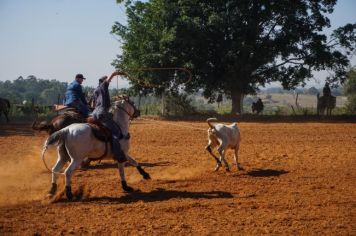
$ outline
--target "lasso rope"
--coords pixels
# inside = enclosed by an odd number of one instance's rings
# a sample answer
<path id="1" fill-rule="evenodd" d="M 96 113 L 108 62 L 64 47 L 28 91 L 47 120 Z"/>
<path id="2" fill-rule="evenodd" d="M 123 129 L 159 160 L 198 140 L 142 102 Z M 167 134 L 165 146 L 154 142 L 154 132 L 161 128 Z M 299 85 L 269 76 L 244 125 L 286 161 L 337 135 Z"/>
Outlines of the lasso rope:
<path id="1" fill-rule="evenodd" d="M 180 67 L 160 67 L 162 68 L 156 67 L 143 67 L 141 68 L 128 69 L 124 72 L 144 71 L 166 71 L 168 70 L 183 71 L 187 73 L 188 73 L 189 77 L 183 84 L 185 84 L 189 83 L 192 79 L 192 74 L 190 70 L 186 68 Z M 161 88 L 165 86 L 151 84 L 147 82 L 141 80 L 129 75 L 129 73 L 127 73 L 127 77 L 128 79 L 137 81 L 138 83 L 139 84 L 145 87 L 154 88 Z"/>
<path id="2" fill-rule="evenodd" d="M 165 124 L 174 126 L 186 128 L 198 130 L 205 131 L 207 131 L 207 129 L 200 128 L 190 125 L 184 125 L 176 124 L 172 122 L 168 121 L 165 121 L 159 120 L 160 123 L 165 123 Z M 142 118 L 138 118 L 138 120 L 141 120 L 153 122 L 157 120 Z"/>
<path id="3" fill-rule="evenodd" d="M 41 158 L 46 168 L 49 172 L 50 173 L 60 174 L 64 175 L 64 172 L 56 172 L 50 169 L 47 164 L 45 160 L 45 154 L 48 148 L 48 147 L 46 144 L 45 147 L 44 147 L 42 152 L 42 156 Z"/>

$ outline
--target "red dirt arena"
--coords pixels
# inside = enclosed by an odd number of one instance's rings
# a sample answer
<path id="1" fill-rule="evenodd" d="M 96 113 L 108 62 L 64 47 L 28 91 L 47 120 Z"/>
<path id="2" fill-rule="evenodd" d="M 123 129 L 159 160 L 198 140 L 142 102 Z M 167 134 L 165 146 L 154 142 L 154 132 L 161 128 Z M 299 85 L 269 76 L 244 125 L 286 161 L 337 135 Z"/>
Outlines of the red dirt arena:
<path id="1" fill-rule="evenodd" d="M 238 172 L 233 164 L 232 152 L 228 152 L 227 159 L 232 168 L 230 173 L 223 168 L 214 173 L 215 161 L 204 148 L 207 143 L 207 131 L 208 126 L 206 122 L 182 122 L 147 120 L 135 120 L 131 126 L 131 153 L 144 167 L 147 172 L 151 174 L 152 180 L 145 181 L 133 167 L 126 167 L 127 183 L 138 191 L 131 193 L 125 193 L 121 190 L 119 174 L 114 162 L 108 161 L 93 164 L 88 170 L 77 170 L 72 179 L 72 189 L 76 197 L 76 201 L 68 202 L 63 192 L 64 186 L 63 175 L 59 179 L 59 192 L 52 200 L 45 197 L 51 182 L 51 175 L 45 168 L 40 157 L 42 147 L 47 135 L 32 132 L 29 124 L 0 124 L 0 235 L 87 235 L 255 235 L 269 234 L 276 235 L 356 235 L 356 125 L 351 123 L 250 123 L 238 122 L 242 137 L 239 159 L 244 170 Z M 56 159 L 55 147 L 46 153 L 46 160 L 51 166 Z"/>

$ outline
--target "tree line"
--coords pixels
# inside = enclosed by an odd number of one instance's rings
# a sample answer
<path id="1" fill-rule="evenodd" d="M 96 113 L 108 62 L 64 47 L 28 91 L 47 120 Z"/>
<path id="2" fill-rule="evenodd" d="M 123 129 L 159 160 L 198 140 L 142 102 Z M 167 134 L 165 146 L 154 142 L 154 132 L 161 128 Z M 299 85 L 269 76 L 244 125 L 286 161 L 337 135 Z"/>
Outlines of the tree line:
<path id="1" fill-rule="evenodd" d="M 7 80 L 5 81 L 0 81 L 0 96 L 5 98 L 16 104 L 21 104 L 25 101 L 32 102 L 32 100 L 35 104 L 44 105 L 49 105 L 58 102 L 58 97 L 59 95 L 63 98 L 67 85 L 67 82 L 62 82 L 55 80 L 49 80 L 37 78 L 36 76 L 31 75 L 26 78 L 20 76 L 16 79 L 12 81 Z"/>
<path id="2" fill-rule="evenodd" d="M 62 103 L 63 98 L 67 86 L 67 82 L 62 82 L 55 80 L 49 80 L 36 78 L 35 76 L 28 76 L 26 79 L 21 76 L 13 81 L 0 81 L 0 97 L 9 99 L 12 104 L 22 104 L 25 100 L 30 102 L 34 101 L 35 105 L 50 106 L 57 102 Z M 144 114 L 162 114 L 161 96 L 145 95 L 138 93 L 131 87 L 126 89 L 111 89 L 109 93 L 113 96 L 120 94 L 132 95 L 134 100 L 143 110 Z M 193 99 L 185 94 L 181 95 L 169 96 L 165 99 L 164 109 L 169 109 L 170 113 L 184 115 L 199 112 L 198 108 L 202 108 L 204 106 L 201 99 Z M 347 110 L 352 113 L 356 113 L 356 69 L 352 68 L 347 74 L 345 83 L 343 87 L 334 88 L 332 94 L 336 96 L 340 95 L 344 95 L 348 97 Z M 271 88 L 260 91 L 264 93 L 295 93 L 315 95 L 322 91 L 313 87 L 308 89 L 292 90 L 283 90 L 280 88 Z M 94 88 L 90 87 L 83 87 L 88 99 L 92 93 Z M 199 98 L 203 93 L 193 93 Z"/>
<path id="3" fill-rule="evenodd" d="M 16 104 L 23 104 L 25 101 L 29 103 L 34 103 L 34 105 L 40 105 L 49 106 L 57 103 L 62 104 L 64 99 L 65 94 L 68 84 L 67 82 L 63 82 L 56 80 L 51 80 L 38 78 L 33 75 L 31 75 L 25 78 L 20 76 L 16 79 L 12 81 L 8 80 L 4 81 L 0 81 L 0 97 L 8 99 L 11 103 Z M 111 89 L 110 92 L 111 95 L 126 94 L 131 94 L 133 93 L 126 89 Z M 94 88 L 89 86 L 83 86 L 83 89 L 88 101 L 93 94 Z"/>
<path id="4" fill-rule="evenodd" d="M 327 70 L 331 72 L 327 80 L 335 84 L 343 84 L 350 65 L 349 57 L 356 47 L 355 21 L 334 30 L 329 36 L 323 31 L 331 25 L 328 15 L 333 13 L 337 0 L 324 0 L 320 1 L 308 0 L 297 1 L 287 0 L 228 0 L 224 1 L 214 0 L 209 1 L 187 0 L 153 0 L 145 1 L 117 0 L 118 3 L 125 2 L 127 18 L 127 24 L 115 23 L 111 31 L 118 36 L 122 45 L 122 52 L 112 63 L 118 68 L 132 72 L 130 81 L 134 89 L 144 94 L 160 94 L 169 92 L 174 94 L 177 90 L 182 89 L 188 93 L 203 90 L 204 96 L 214 103 L 222 93 L 232 100 L 231 113 L 241 112 L 242 101 L 244 96 L 257 93 L 259 88 L 270 82 L 280 82 L 285 89 L 293 89 L 304 84 L 307 80 L 313 77 L 313 71 Z M 185 73 L 164 71 L 160 72 L 139 71 L 135 68 L 184 67 L 192 71 L 193 79 L 185 85 L 186 77 Z"/>

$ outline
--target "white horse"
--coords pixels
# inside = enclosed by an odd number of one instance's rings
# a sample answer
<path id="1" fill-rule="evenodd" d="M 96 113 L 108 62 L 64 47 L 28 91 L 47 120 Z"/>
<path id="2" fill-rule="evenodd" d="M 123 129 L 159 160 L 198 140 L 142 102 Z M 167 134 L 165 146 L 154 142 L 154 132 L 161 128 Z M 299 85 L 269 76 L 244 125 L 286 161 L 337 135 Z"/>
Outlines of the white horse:
<path id="1" fill-rule="evenodd" d="M 44 155 L 49 145 L 57 145 L 58 157 L 57 161 L 52 170 L 52 185 L 49 194 L 54 195 L 57 190 L 57 184 L 56 184 L 58 176 L 65 163 L 69 161 L 68 167 L 64 171 L 66 196 L 70 201 L 73 197 L 71 190 L 71 177 L 75 169 L 77 169 L 84 160 L 104 155 L 103 159 L 112 158 L 111 145 L 107 145 L 106 143 L 95 138 L 92 129 L 90 125 L 86 123 L 77 123 L 66 127 L 54 133 L 46 140 L 42 153 L 42 158 L 44 161 Z M 142 169 L 142 167 L 128 154 L 130 143 L 129 126 L 130 120 L 139 116 L 140 112 L 130 100 L 126 97 L 121 100 L 115 101 L 114 105 L 111 110 L 114 121 L 118 124 L 122 131 L 123 137 L 120 141 L 120 145 L 130 165 L 135 166 L 144 179 L 150 179 L 150 175 Z M 124 191 L 129 192 L 134 190 L 126 184 L 124 168 L 124 163 L 118 163 L 118 167 L 121 180 L 121 184 Z"/>

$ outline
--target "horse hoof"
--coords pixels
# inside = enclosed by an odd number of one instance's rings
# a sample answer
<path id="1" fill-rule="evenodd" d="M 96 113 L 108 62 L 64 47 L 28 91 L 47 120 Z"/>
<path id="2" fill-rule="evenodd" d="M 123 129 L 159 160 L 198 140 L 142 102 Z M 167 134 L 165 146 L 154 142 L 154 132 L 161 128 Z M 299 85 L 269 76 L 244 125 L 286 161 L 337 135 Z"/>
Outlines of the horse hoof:
<path id="1" fill-rule="evenodd" d="M 56 183 L 52 183 L 52 185 L 50 191 L 48 192 L 48 196 L 52 196 L 56 193 L 57 189 L 57 184 Z"/>
<path id="2" fill-rule="evenodd" d="M 125 192 L 129 193 L 134 191 L 134 189 L 132 187 L 128 186 L 127 185 L 124 189 Z"/>
<path id="3" fill-rule="evenodd" d="M 87 159 L 89 160 L 85 160 L 81 163 L 80 168 L 82 170 L 87 170 L 90 166 L 91 160 Z"/>
<path id="4" fill-rule="evenodd" d="M 73 195 L 71 189 L 71 187 L 70 186 L 66 186 L 65 189 L 66 196 L 68 200 L 72 200 L 73 199 Z"/>
<path id="5" fill-rule="evenodd" d="M 138 166 L 136 167 L 139 172 L 143 177 L 145 180 L 151 179 L 150 175 L 140 166 Z"/>
<path id="6" fill-rule="evenodd" d="M 151 179 L 150 175 L 147 173 L 143 175 L 143 177 L 146 181 L 147 180 Z"/>
<path id="7" fill-rule="evenodd" d="M 128 186 L 126 181 L 121 181 L 122 187 L 122 189 L 126 192 L 133 192 L 134 190 L 132 187 Z"/>

